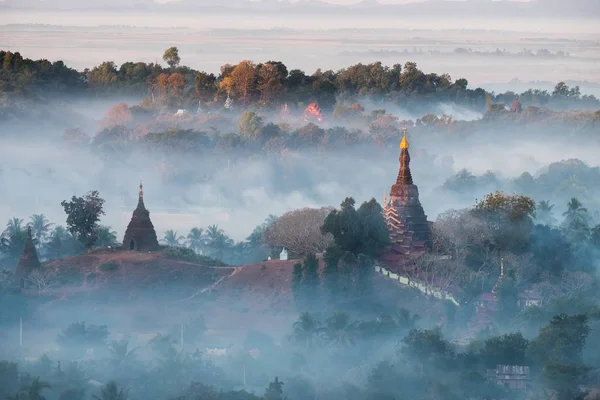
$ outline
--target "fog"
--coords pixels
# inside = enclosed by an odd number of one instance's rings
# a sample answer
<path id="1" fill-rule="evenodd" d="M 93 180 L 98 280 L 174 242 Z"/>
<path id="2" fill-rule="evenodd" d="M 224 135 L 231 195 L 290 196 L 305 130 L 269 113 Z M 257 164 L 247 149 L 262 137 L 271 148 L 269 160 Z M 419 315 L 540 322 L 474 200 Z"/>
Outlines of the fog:
<path id="1" fill-rule="evenodd" d="M 385 149 L 361 148 L 335 148 L 325 156 L 312 151 L 294 150 L 289 160 L 284 162 L 232 154 L 224 158 L 217 155 L 181 156 L 165 153 L 150 155 L 139 154 L 125 155 L 116 162 L 85 150 L 68 148 L 60 141 L 61 129 L 41 133 L 4 126 L 7 133 L 19 131 L 18 138 L 4 139 L 0 154 L 2 186 L 8 188 L 0 203 L 0 221 L 8 221 L 11 217 L 27 218 L 31 215 L 43 213 L 51 222 L 63 225 L 66 217 L 59 203 L 75 195 L 79 196 L 90 190 L 98 190 L 106 202 L 102 224 L 110 226 L 122 237 L 137 202 L 137 187 L 141 181 L 144 185 L 146 205 L 150 211 L 159 238 L 170 228 L 184 235 L 192 228 L 217 224 L 236 240 L 242 240 L 270 214 L 279 215 L 291 210 L 304 207 L 337 206 L 345 197 L 352 196 L 360 203 L 373 197 L 380 201 L 395 180 L 398 170 L 398 144 L 390 141 Z M 412 172 L 421 194 L 421 201 L 430 220 L 447 209 L 472 206 L 482 193 L 470 193 L 474 197 L 456 200 L 451 193 L 444 197 L 439 196 L 439 187 L 463 168 L 478 176 L 492 170 L 499 178 L 510 180 L 526 172 L 536 176 L 544 166 L 563 160 L 579 159 L 591 167 L 597 166 L 598 143 L 579 140 L 530 127 L 512 132 L 500 128 L 485 128 L 467 138 L 441 137 L 428 133 L 411 134 Z M 86 115 L 90 127 L 100 121 L 113 101 L 102 100 L 73 105 L 74 109 Z M 419 117 L 391 104 L 371 104 L 365 99 L 366 112 L 383 107 L 401 119 L 414 120 Z M 449 104 L 432 106 L 431 111 L 441 110 L 460 119 L 466 116 L 474 119 L 481 115 Z M 353 130 L 359 127 L 330 118 L 322 123 L 323 128 L 341 125 Z M 166 177 L 169 173 L 178 172 L 182 178 L 175 180 Z M 268 122 L 277 116 L 263 113 Z M 63 129 L 76 126 L 65 120 Z M 564 196 L 577 195 L 564 192 Z"/>
<path id="2" fill-rule="evenodd" d="M 472 86 L 480 86 L 504 84 L 503 90 L 515 90 L 518 85 L 508 83 L 514 80 L 547 82 L 551 87 L 561 80 L 575 80 L 587 91 L 583 81 L 600 82 L 597 65 L 600 56 L 597 30 L 594 22 L 569 19 L 559 21 L 530 18 L 495 19 L 490 17 L 460 19 L 409 17 L 358 19 L 355 15 L 332 18 L 330 14 L 300 15 L 286 14 L 281 16 L 255 15 L 250 19 L 238 14 L 153 13 L 60 11 L 23 11 L 10 9 L 0 14 L 0 31 L 4 50 L 20 51 L 32 58 L 62 59 L 70 66 L 82 69 L 110 60 L 120 64 L 131 59 L 147 62 L 160 61 L 164 49 L 176 43 L 184 64 L 200 70 L 216 73 L 224 63 L 236 63 L 244 59 L 278 60 L 310 73 L 319 68 L 336 70 L 359 62 L 367 63 L 379 60 L 388 65 L 416 61 L 421 69 L 448 73 L 455 79 L 465 77 Z M 516 56 L 525 50 L 535 53 L 542 49 L 555 53 L 564 52 L 565 56 Z M 490 54 L 456 53 L 457 48 Z M 499 49 L 512 54 L 499 56 L 493 53 Z"/>
<path id="3" fill-rule="evenodd" d="M 232 111 L 213 102 L 197 115 L 193 105 L 181 119 L 172 108 L 162 114 L 140 110 L 122 125 L 108 123 L 107 112 L 118 103 L 137 106 L 145 99 L 99 92 L 73 97 L 43 91 L 29 102 L 10 104 L 9 96 L 0 99 L 13 106 L 0 123 L 0 226 L 41 213 L 55 226 L 66 226 L 66 214 L 60 202 L 96 189 L 105 202 L 100 224 L 111 228 L 120 243 L 138 201 L 138 186 L 143 183 L 144 199 L 159 240 L 171 229 L 184 238 L 191 229 L 218 225 L 234 242 L 244 241 L 269 218 L 302 208 L 337 207 L 348 196 L 356 200 L 356 208 L 373 197 L 381 204 L 398 177 L 401 128 L 407 121 L 412 176 L 424 210 L 446 250 L 432 249 L 431 271 L 426 257 L 401 265 L 398 278 L 371 267 L 387 264 L 341 250 L 334 270 L 325 260 L 277 260 L 281 248 L 264 244 L 264 231 L 251 259 L 221 253 L 222 264 L 192 248 L 193 260 L 168 252 L 184 250 L 165 246 L 161 252 L 126 252 L 108 248 L 63 252 L 74 257 L 55 256 L 38 246 L 44 271 L 54 271 L 52 286 L 9 287 L 18 255 L 2 253 L 0 262 L 0 310 L 0 396 L 13 394 L 37 377 L 52 384 L 44 400 L 82 400 L 99 394 L 111 380 L 132 392 L 123 397 L 105 395 L 101 400 L 180 399 L 282 400 L 275 377 L 284 382 L 283 391 L 288 400 L 384 400 L 395 399 L 434 400 L 519 398 L 485 374 L 501 365 L 531 367 L 531 385 L 543 392 L 557 390 L 556 400 L 572 400 L 581 388 L 600 387 L 600 375 L 586 372 L 600 370 L 600 319 L 598 289 L 600 274 L 600 143 L 597 111 L 573 111 L 570 103 L 554 112 L 531 106 L 520 113 L 494 112 L 473 95 L 470 107 L 396 92 L 394 104 L 376 96 L 337 98 L 337 105 L 358 102 L 365 111 L 335 116 L 331 109 L 302 137 L 304 103 L 290 104 L 290 117 L 265 108 L 251 108 L 266 123 L 277 123 L 280 141 L 269 147 L 268 133 L 242 133 L 237 97 Z M 3 50 L 17 51 L 29 58 L 63 59 L 67 65 L 83 70 L 108 60 L 158 62 L 166 48 L 177 45 L 182 65 L 215 73 L 227 62 L 276 60 L 309 73 L 379 60 L 386 65 L 415 61 L 422 70 L 468 79 L 470 87 L 497 91 L 551 88 L 559 81 L 581 86 L 582 94 L 600 94 L 600 35 L 592 18 L 453 18 L 341 14 L 334 18 L 327 12 L 281 15 L 237 12 L 225 13 L 27 10 L 0 8 L 0 42 Z M 546 214 L 526 214 L 527 225 L 487 231 L 482 215 L 447 211 L 470 208 L 495 190 L 528 196 L 538 205 L 547 200 Z M 370 117 L 376 109 L 398 118 L 380 133 L 370 131 Z M 80 128 L 92 143 L 71 143 L 64 130 Z M 556 361 L 574 368 L 559 376 L 547 374 Z M 491 318 L 486 313 L 486 295 L 500 304 Z M 426 113 L 441 117 L 442 122 L 422 122 Z M 427 279 L 434 275 L 424 291 L 418 279 Z M 8 248 L 5 236 L 0 238 L 0 251 Z M 168 137 L 189 129 L 191 136 Z M 522 297 L 530 290 L 540 297 Z M 523 299 L 540 302 L 524 306 Z M 309 131 L 321 128 L 322 137 Z"/>

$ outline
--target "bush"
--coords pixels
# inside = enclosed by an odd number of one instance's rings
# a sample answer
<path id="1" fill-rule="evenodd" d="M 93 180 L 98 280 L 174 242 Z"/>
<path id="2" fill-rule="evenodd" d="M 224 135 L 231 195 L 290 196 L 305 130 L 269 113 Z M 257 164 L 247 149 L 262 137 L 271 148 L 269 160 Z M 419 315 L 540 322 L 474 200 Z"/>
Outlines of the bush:
<path id="1" fill-rule="evenodd" d="M 107 272 L 111 272 L 116 271 L 119 267 L 119 265 L 115 263 L 107 263 L 103 264 L 99 267 L 100 271 Z"/>
<path id="2" fill-rule="evenodd" d="M 86 347 L 105 345 L 109 334 L 108 329 L 106 325 L 97 326 L 97 325 L 86 325 L 84 321 L 79 323 L 74 323 L 57 335 L 57 342 L 60 346 L 65 347 L 79 346 Z"/>
<path id="3" fill-rule="evenodd" d="M 167 247 L 164 252 L 166 256 L 173 259 L 191 262 L 201 264 L 207 266 L 228 266 L 224 262 L 207 256 L 201 255 L 196 254 L 192 249 L 181 247 Z"/>

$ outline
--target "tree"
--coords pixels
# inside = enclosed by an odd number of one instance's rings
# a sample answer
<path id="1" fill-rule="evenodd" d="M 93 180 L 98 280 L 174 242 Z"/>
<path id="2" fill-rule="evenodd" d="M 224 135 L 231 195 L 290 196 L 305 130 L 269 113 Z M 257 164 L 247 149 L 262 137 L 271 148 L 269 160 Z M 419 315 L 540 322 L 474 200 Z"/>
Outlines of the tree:
<path id="1" fill-rule="evenodd" d="M 46 389 L 51 389 L 51 385 L 47 382 L 40 379 L 40 377 L 35 377 L 31 382 L 31 383 L 22 387 L 17 395 L 13 397 L 9 397 L 9 400 L 46 400 L 46 397 L 41 394 Z"/>
<path id="2" fill-rule="evenodd" d="M 599 249 L 600 249 L 600 224 L 599 224 L 595 226 L 594 226 L 592 230 L 591 229 L 590 240 L 592 245 Z"/>
<path id="3" fill-rule="evenodd" d="M 408 335 L 402 340 L 399 352 L 406 355 L 412 362 L 419 366 L 420 373 L 424 376 L 429 375 L 429 367 L 437 368 L 446 366 L 453 356 L 454 352 L 450 343 L 443 339 L 440 328 L 432 330 L 419 330 L 415 329 L 410 331 Z"/>
<path id="4" fill-rule="evenodd" d="M 302 297 L 302 280 L 303 276 L 302 265 L 301 263 L 296 263 L 293 268 L 292 283 L 292 291 L 297 309 L 303 309 L 304 305 Z"/>
<path id="5" fill-rule="evenodd" d="M 494 193 L 490 193 L 482 200 L 477 203 L 473 211 L 474 215 L 483 218 L 486 222 L 491 230 L 494 237 L 495 246 L 496 251 L 511 251 L 517 253 L 521 253 L 527 250 L 529 243 L 529 238 L 534 225 L 532 220 L 535 213 L 535 203 L 530 197 L 519 195 L 507 195 L 500 191 Z"/>
<path id="6" fill-rule="evenodd" d="M 205 104 L 209 103 L 213 100 L 215 95 L 217 91 L 216 78 L 214 74 L 208 74 L 204 72 L 197 72 L 195 79 L 195 93 L 200 102 Z"/>
<path id="7" fill-rule="evenodd" d="M 129 107 L 126 103 L 119 103 L 108 110 L 102 121 L 101 126 L 104 128 L 108 128 L 121 125 L 127 125 L 131 121 L 133 117 L 131 111 Z"/>
<path id="8" fill-rule="evenodd" d="M 441 255 L 450 255 L 455 269 L 466 266 L 473 270 L 477 274 L 484 274 L 489 273 L 491 265 L 491 254 L 489 254 L 494 240 L 491 230 L 484 219 L 476 216 L 468 210 L 455 210 L 451 209 L 444 212 L 439 215 L 434 223 L 432 231 L 433 243 L 433 251 Z"/>
<path id="9" fill-rule="evenodd" d="M 314 345 L 321 331 L 321 324 L 313 315 L 307 312 L 300 313 L 300 315 L 298 320 L 293 324 L 293 333 L 292 338 L 297 342 L 303 345 L 305 352 Z"/>
<path id="10" fill-rule="evenodd" d="M 274 381 L 269 383 L 269 385 L 265 391 L 264 400 L 284 400 L 283 391 L 283 382 L 279 381 L 277 376 Z"/>
<path id="11" fill-rule="evenodd" d="M 569 89 L 570 89 L 568 85 L 561 81 L 561 82 L 557 83 L 552 94 L 553 97 L 561 97 L 565 98 L 568 97 L 569 93 Z"/>
<path id="12" fill-rule="evenodd" d="M 135 360 L 136 352 L 137 348 L 129 349 L 129 341 L 128 337 L 124 337 L 117 341 L 111 341 L 109 346 L 109 350 L 111 354 L 111 362 L 115 370 L 120 370 L 123 374 L 127 367 Z"/>
<path id="13" fill-rule="evenodd" d="M 60 333 L 57 336 L 57 343 L 64 347 L 83 347 L 104 346 L 109 335 L 108 328 L 106 325 L 96 326 L 98 325 L 86 325 L 84 321 L 79 323 L 74 323 L 70 325 Z"/>
<path id="14" fill-rule="evenodd" d="M 232 71 L 230 76 L 231 76 L 232 83 L 236 93 L 241 97 L 241 101 L 244 105 L 248 104 L 254 88 L 256 79 L 256 68 L 253 62 L 246 60 L 239 63 Z"/>
<path id="15" fill-rule="evenodd" d="M 361 302 L 363 305 L 365 301 L 365 297 L 370 297 L 373 293 L 373 285 L 372 281 L 373 273 L 373 263 L 372 259 L 368 257 L 363 254 L 359 254 L 357 261 L 358 261 L 357 266 L 358 266 L 357 273 L 356 285 L 357 293 L 361 297 Z"/>
<path id="16" fill-rule="evenodd" d="M 58 259 L 70 255 L 76 254 L 82 250 L 83 245 L 62 226 L 57 226 L 52 232 L 47 243 L 45 243 L 45 249 L 50 259 Z"/>
<path id="17" fill-rule="evenodd" d="M 170 230 L 166 230 L 163 238 L 161 241 L 167 246 L 176 247 L 180 247 L 185 239 L 183 236 L 179 236 L 177 232 L 178 231 Z"/>
<path id="18" fill-rule="evenodd" d="M 303 267 L 303 277 L 302 286 L 303 298 L 307 300 L 308 304 L 311 308 L 317 305 L 319 298 L 320 281 L 318 272 L 319 266 L 319 262 L 314 254 L 309 254 L 304 258 Z"/>
<path id="19" fill-rule="evenodd" d="M 343 254 L 341 250 L 336 246 L 329 246 L 324 254 L 323 258 L 325 263 L 324 276 L 324 288 L 329 298 L 329 303 L 332 304 L 339 300 L 340 286 L 340 274 L 338 266 Z"/>
<path id="20" fill-rule="evenodd" d="M 48 221 L 44 214 L 35 214 L 30 217 L 30 223 L 28 224 L 32 229 L 32 235 L 35 240 L 39 246 L 48 236 L 50 229 L 53 224 Z"/>
<path id="21" fill-rule="evenodd" d="M 116 231 L 112 231 L 110 226 L 98 226 L 97 231 L 97 239 L 94 246 L 101 248 L 112 246 L 116 246 L 119 244 L 117 240 L 117 235 Z"/>
<path id="22" fill-rule="evenodd" d="M 350 320 L 350 316 L 343 312 L 336 312 L 331 317 L 326 320 L 324 329 L 323 330 L 323 336 L 328 343 L 346 347 L 354 344 L 357 333 L 357 325 Z"/>
<path id="23" fill-rule="evenodd" d="M 19 258 L 24 248 L 27 237 L 27 231 L 23 225 L 23 220 L 19 218 L 12 218 L 7 224 L 6 228 L 0 236 L 0 252 L 4 254 L 10 261 L 12 263 L 16 262 Z"/>
<path id="24" fill-rule="evenodd" d="M 346 198 L 341 204 L 341 209 L 331 211 L 327 216 L 321 228 L 322 233 L 332 233 L 335 244 L 343 251 L 347 251 L 356 255 L 363 254 L 374 258 L 389 242 L 389 235 L 385 221 L 382 214 L 382 207 L 373 199 L 363 203 L 357 211 L 354 207 L 355 201 L 351 198 Z"/>
<path id="25" fill-rule="evenodd" d="M 225 255 L 233 246 L 233 240 L 227 236 L 223 230 L 218 227 L 218 225 L 212 225 L 207 228 L 205 238 L 206 236 L 206 249 L 210 256 L 223 260 Z"/>
<path id="26" fill-rule="evenodd" d="M 537 203 L 535 214 L 535 218 L 538 223 L 551 226 L 556 225 L 557 220 L 553 217 L 552 213 L 554 205 L 549 203 L 549 201 L 541 201 Z"/>
<path id="27" fill-rule="evenodd" d="M 549 324 L 541 329 L 538 336 L 531 342 L 531 352 L 533 357 L 541 363 L 545 363 L 550 361 L 563 364 L 578 363 L 581 361 L 582 351 L 587 337 L 590 331 L 588 323 L 588 318 L 585 314 L 569 316 L 565 314 L 561 314 L 553 317 Z"/>
<path id="28" fill-rule="evenodd" d="M 70 233 L 74 235 L 86 248 L 91 249 L 98 238 L 98 223 L 100 216 L 105 214 L 103 210 L 104 199 L 100 198 L 98 191 L 91 191 L 82 197 L 72 196 L 71 202 L 62 201 L 61 204 L 67 215 L 67 227 Z"/>
<path id="29" fill-rule="evenodd" d="M 258 89 L 261 94 L 260 101 L 262 105 L 268 106 L 278 99 L 284 89 L 284 83 L 287 76 L 287 69 L 283 63 L 279 62 L 268 62 L 259 66 L 258 71 Z"/>
<path id="30" fill-rule="evenodd" d="M 169 75 L 167 83 L 172 95 L 177 99 L 179 103 L 181 103 L 182 93 L 185 88 L 186 88 L 187 84 L 185 77 L 181 74 L 177 72 Z"/>
<path id="31" fill-rule="evenodd" d="M 53 286 L 54 282 L 54 272 L 47 268 L 37 268 L 28 275 L 28 279 L 38 288 L 38 294 L 45 293 L 49 288 Z"/>
<path id="32" fill-rule="evenodd" d="M 168 64 L 170 68 L 174 68 L 178 66 L 181 60 L 178 53 L 178 48 L 176 47 L 171 47 L 166 50 L 165 51 L 162 58 Z"/>
<path id="33" fill-rule="evenodd" d="M 294 255 L 302 256 L 313 253 L 319 253 L 324 251 L 332 242 L 332 236 L 328 234 L 324 233 L 320 229 L 332 208 L 324 207 L 319 209 L 305 208 L 291 211 L 278 218 L 265 232 L 265 240 L 268 245 L 274 247 L 284 247 L 290 251 Z"/>
<path id="34" fill-rule="evenodd" d="M 398 328 L 404 331 L 409 331 L 415 329 L 417 323 L 421 318 L 420 314 L 412 313 L 408 309 L 404 308 L 400 308 L 394 316 L 394 320 Z"/>
<path id="35" fill-rule="evenodd" d="M 553 362 L 549 362 L 544 367 L 542 373 L 546 385 L 554 391 L 556 400 L 565 400 L 582 399 L 586 398 L 587 393 L 580 388 L 580 385 L 585 382 L 585 379 L 591 368 L 587 366 L 576 364 L 564 364 Z"/>
<path id="36" fill-rule="evenodd" d="M 243 137 L 250 140 L 256 140 L 260 137 L 263 126 L 263 122 L 262 118 L 255 113 L 251 111 L 244 111 L 240 117 L 238 121 L 238 126 L 239 130 Z"/>
<path id="37" fill-rule="evenodd" d="M 484 346 L 480 351 L 480 355 L 487 368 L 495 369 L 497 365 L 526 365 L 526 352 L 529 345 L 529 341 L 523 337 L 520 332 L 493 337 L 485 341 Z"/>
<path id="38" fill-rule="evenodd" d="M 94 395 L 91 397 L 95 400 L 127 400 L 128 398 L 129 389 L 127 388 L 123 389 L 123 388 L 119 390 L 115 381 L 110 381 L 101 389 L 100 396 Z"/>
<path id="39" fill-rule="evenodd" d="M 195 227 L 190 230 L 187 236 L 187 243 L 188 247 L 195 251 L 197 253 L 201 254 L 204 249 L 205 245 L 205 237 L 203 229 Z"/>
<path id="40" fill-rule="evenodd" d="M 588 238 L 590 232 L 587 213 L 588 211 L 577 198 L 572 198 L 567 205 L 567 210 L 562 214 L 565 218 L 562 225 L 567 232 L 567 235 L 573 243 L 584 241 Z"/>

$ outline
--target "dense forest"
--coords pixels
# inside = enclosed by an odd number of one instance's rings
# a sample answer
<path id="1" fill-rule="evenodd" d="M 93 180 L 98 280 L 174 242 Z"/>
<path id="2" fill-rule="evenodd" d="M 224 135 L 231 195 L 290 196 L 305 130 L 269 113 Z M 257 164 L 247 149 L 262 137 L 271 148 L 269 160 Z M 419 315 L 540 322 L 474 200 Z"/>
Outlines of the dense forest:
<path id="1" fill-rule="evenodd" d="M 373 99 L 379 102 L 387 102 L 418 110 L 421 103 L 431 101 L 448 102 L 484 111 L 486 104 L 486 91 L 480 88 L 469 89 L 467 80 L 463 78 L 453 80 L 448 74 L 426 73 L 420 70 L 415 63 L 395 64 L 391 67 L 385 66 L 380 62 L 369 64 L 358 64 L 336 71 L 316 71 L 310 75 L 298 69 L 290 69 L 281 62 L 273 61 L 258 63 L 246 60 L 236 65 L 228 64 L 222 66 L 218 76 L 183 66 L 176 47 L 165 50 L 163 58 L 168 67 L 163 67 L 157 63 L 125 62 L 120 67 L 109 61 L 83 71 L 77 71 L 65 65 L 62 61 L 34 60 L 25 58 L 18 52 L 0 51 L 0 92 L 4 105 L 11 98 L 22 96 L 39 96 L 46 99 L 50 94 L 73 95 L 87 94 L 92 96 L 113 94 L 145 96 L 150 95 L 154 107 L 198 107 L 221 108 L 229 94 L 241 107 L 271 108 L 286 103 L 305 106 L 316 101 L 323 110 L 332 111 L 337 102 L 347 101 L 359 96 Z M 596 109 L 600 103 L 594 96 L 581 94 L 578 86 L 571 88 L 559 81 L 552 93 L 544 90 L 529 90 L 519 95 L 524 106 L 540 106 L 562 109 Z M 510 104 L 514 101 L 516 93 L 491 94 L 492 101 Z"/>

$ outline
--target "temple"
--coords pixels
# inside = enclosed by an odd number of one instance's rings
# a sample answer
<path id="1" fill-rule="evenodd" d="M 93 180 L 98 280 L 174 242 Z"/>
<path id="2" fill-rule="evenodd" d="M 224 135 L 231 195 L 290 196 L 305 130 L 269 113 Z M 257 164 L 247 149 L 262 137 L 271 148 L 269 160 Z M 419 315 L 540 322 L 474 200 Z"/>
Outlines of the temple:
<path id="1" fill-rule="evenodd" d="M 29 274 L 34 270 L 41 267 L 39 259 L 34 245 L 30 226 L 28 225 L 26 242 L 14 273 L 14 278 L 18 283 L 21 288 L 24 288 L 28 279 Z"/>
<path id="2" fill-rule="evenodd" d="M 384 204 L 383 213 L 390 235 L 390 250 L 394 253 L 405 256 L 415 252 L 420 253 L 432 247 L 431 231 L 427 218 L 419 200 L 418 188 L 413 182 L 410 166 L 409 144 L 406 135 L 406 127 L 403 127 L 404 134 L 400 146 L 400 167 L 396 182 L 391 188 L 389 200 L 384 196 Z"/>
<path id="3" fill-rule="evenodd" d="M 139 198 L 137 206 L 133 213 L 132 218 L 126 230 L 123 242 L 123 248 L 132 251 L 154 251 L 159 249 L 159 246 L 156 233 L 153 225 L 150 219 L 149 212 L 145 207 L 143 199 L 143 188 L 140 182 L 139 191 Z"/>

